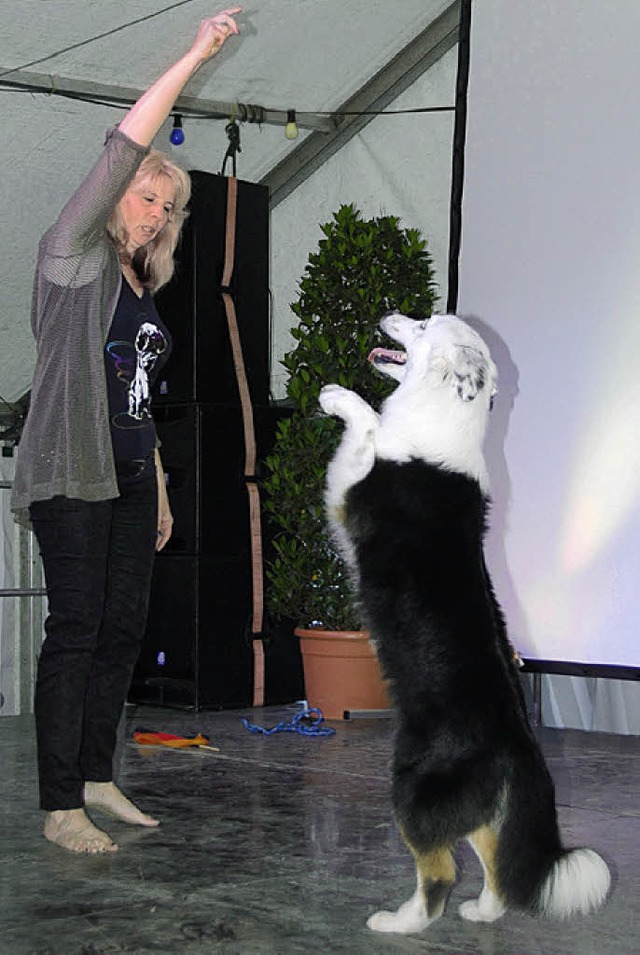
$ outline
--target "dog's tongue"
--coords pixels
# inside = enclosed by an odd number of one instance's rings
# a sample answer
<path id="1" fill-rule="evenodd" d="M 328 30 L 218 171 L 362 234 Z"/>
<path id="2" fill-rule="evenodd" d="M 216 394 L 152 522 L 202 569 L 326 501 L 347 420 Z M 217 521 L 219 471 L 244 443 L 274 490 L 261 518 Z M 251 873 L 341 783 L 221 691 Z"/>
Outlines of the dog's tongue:
<path id="1" fill-rule="evenodd" d="M 406 364 L 406 355 L 403 351 L 385 349 L 381 347 L 375 347 L 370 353 L 368 357 L 368 361 L 374 364 L 378 362 L 382 362 L 398 364 Z"/>

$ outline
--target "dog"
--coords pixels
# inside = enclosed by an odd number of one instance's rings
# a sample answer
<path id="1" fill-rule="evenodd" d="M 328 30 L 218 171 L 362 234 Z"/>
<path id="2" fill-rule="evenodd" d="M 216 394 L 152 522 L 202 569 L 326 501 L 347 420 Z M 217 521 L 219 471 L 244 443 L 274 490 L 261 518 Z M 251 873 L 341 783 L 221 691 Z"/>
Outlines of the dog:
<path id="1" fill-rule="evenodd" d="M 553 783 L 530 724 L 505 620 L 492 586 L 483 553 L 490 498 L 483 443 L 489 411 L 497 386 L 497 371 L 484 340 L 467 324 L 454 316 L 438 315 L 422 322 L 394 312 L 382 319 L 381 328 L 402 350 L 374 349 L 369 358 L 375 368 L 400 382 L 377 413 L 354 392 L 332 383 L 320 391 L 321 410 L 344 420 L 345 432 L 327 471 L 326 502 L 329 525 L 353 575 L 355 592 L 392 694 L 397 724 L 392 773 L 393 808 L 400 833 L 416 860 L 417 891 L 395 911 L 378 911 L 366 923 L 378 932 L 418 933 L 442 915 L 455 878 L 454 846 L 465 838 L 480 859 L 485 883 L 478 898 L 463 902 L 458 911 L 465 920 L 492 923 L 510 907 L 563 919 L 601 907 L 611 886 L 608 865 L 592 849 L 564 849 L 559 834 Z"/>

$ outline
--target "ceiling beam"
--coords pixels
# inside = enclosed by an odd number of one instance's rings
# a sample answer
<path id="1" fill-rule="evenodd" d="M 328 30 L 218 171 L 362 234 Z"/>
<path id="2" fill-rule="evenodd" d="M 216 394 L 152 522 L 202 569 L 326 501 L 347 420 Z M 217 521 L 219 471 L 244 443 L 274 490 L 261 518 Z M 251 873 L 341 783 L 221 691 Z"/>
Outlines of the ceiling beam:
<path id="1" fill-rule="evenodd" d="M 130 106 L 138 100 L 144 91 L 112 84 L 101 83 L 42 73 L 32 73 L 18 70 L 12 71 L 0 67 L 0 88 L 6 88 L 91 101 L 102 101 L 107 105 L 117 105 Z M 228 120 L 233 116 L 241 122 L 253 122 L 285 126 L 287 122 L 287 111 L 246 104 L 222 102 L 182 94 L 177 100 L 172 111 L 187 116 L 201 116 L 205 114 L 206 118 Z M 334 127 L 331 117 L 302 112 L 296 112 L 296 123 L 301 128 L 327 132 Z"/>
<path id="2" fill-rule="evenodd" d="M 460 18 L 460 0 L 455 0 L 447 9 L 376 74 L 353 96 L 332 113 L 332 130 L 328 133 L 313 132 L 294 150 L 263 177 L 261 183 L 269 187 L 271 210 L 279 204 L 376 116 L 370 115 L 348 115 L 382 111 L 458 42 Z"/>

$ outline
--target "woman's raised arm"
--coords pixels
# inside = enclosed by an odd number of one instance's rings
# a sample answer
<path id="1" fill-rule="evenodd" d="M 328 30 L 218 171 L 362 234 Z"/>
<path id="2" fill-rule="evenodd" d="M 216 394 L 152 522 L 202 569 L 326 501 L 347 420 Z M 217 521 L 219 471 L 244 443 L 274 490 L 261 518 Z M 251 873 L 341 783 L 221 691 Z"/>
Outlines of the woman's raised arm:
<path id="1" fill-rule="evenodd" d="M 219 52 L 229 36 L 239 32 L 234 16 L 241 11 L 241 7 L 226 9 L 213 17 L 205 18 L 201 23 L 192 47 L 158 79 L 138 100 L 119 124 L 119 129 L 135 142 L 145 147 L 150 145 L 171 111 L 178 97 L 190 79 L 204 63 Z"/>

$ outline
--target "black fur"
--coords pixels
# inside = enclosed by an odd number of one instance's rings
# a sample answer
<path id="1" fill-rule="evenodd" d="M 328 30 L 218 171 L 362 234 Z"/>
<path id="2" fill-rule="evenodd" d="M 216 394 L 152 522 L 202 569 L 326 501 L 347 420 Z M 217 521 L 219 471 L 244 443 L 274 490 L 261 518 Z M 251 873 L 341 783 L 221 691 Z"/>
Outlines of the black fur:
<path id="1" fill-rule="evenodd" d="M 347 492 L 344 525 L 355 547 L 358 572 L 358 596 L 397 707 L 398 725 L 393 774 L 393 800 L 397 820 L 409 844 L 422 853 L 454 843 L 499 818 L 500 839 L 496 857 L 498 887 L 506 904 L 536 911 L 541 884 L 563 852 L 557 824 L 553 784 L 528 720 L 519 677 L 502 614 L 495 597 L 482 552 L 489 503 L 475 480 L 461 474 L 417 460 L 401 464 L 378 459 L 367 477 Z"/>

